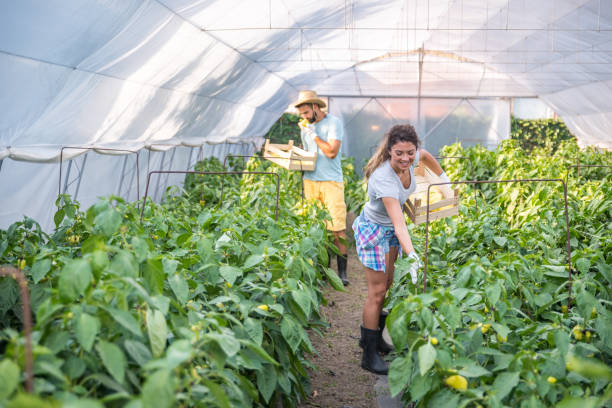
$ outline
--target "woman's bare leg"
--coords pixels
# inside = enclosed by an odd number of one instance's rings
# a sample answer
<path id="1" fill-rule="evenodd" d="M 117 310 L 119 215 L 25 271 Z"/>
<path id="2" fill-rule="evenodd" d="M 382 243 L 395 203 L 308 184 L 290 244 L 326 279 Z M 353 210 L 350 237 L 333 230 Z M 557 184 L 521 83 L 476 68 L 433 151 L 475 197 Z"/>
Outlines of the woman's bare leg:
<path id="1" fill-rule="evenodd" d="M 387 289 L 387 274 L 381 271 L 376 271 L 366 267 L 367 295 L 363 311 L 363 326 L 368 329 L 373 330 L 378 330 L 379 326 L 379 317 Z"/>

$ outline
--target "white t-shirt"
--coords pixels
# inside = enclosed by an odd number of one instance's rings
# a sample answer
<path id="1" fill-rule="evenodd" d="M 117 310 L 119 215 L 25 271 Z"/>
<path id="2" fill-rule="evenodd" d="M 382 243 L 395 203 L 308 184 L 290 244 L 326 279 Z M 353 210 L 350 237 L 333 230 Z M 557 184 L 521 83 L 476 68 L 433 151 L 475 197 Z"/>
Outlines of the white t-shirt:
<path id="1" fill-rule="evenodd" d="M 369 200 L 364 207 L 363 212 L 367 220 L 374 223 L 386 226 L 393 226 L 391 219 L 388 215 L 382 199 L 384 197 L 389 197 L 397 199 L 402 207 L 410 194 L 416 190 L 416 184 L 414 176 L 414 167 L 417 166 L 420 157 L 420 153 L 417 149 L 415 160 L 410 168 L 409 167 L 411 184 L 407 189 L 405 189 L 399 176 L 393 169 L 388 160 L 379 166 L 370 176 L 368 182 L 368 190 Z"/>

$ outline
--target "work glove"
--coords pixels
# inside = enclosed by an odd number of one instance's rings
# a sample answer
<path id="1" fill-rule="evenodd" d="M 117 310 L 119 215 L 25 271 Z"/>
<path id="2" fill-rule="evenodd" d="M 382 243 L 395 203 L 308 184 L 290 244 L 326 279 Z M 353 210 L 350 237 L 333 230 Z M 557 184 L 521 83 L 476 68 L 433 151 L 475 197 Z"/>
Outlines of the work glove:
<path id="1" fill-rule="evenodd" d="M 412 283 L 415 284 L 417 283 L 417 274 L 418 270 L 422 265 L 422 263 L 419 257 L 415 251 L 413 251 L 408 254 L 408 258 L 413 260 L 413 261 L 410 266 L 409 272 L 411 276 Z"/>
<path id="2" fill-rule="evenodd" d="M 438 186 L 442 194 L 445 199 L 453 198 L 454 197 L 454 193 L 452 189 L 450 184 L 446 184 L 444 185 L 440 185 Z M 445 182 L 449 183 L 451 181 L 450 180 L 444 171 L 439 175 L 441 182 Z"/>

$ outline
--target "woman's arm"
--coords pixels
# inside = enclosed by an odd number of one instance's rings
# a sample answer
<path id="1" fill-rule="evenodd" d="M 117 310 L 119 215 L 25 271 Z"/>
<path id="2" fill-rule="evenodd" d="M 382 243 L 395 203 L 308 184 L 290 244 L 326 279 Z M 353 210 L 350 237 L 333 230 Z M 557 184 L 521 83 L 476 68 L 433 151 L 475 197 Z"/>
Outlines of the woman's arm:
<path id="1" fill-rule="evenodd" d="M 383 197 L 382 200 L 386 210 L 391 220 L 395 230 L 395 234 L 405 254 L 415 251 L 406 226 L 405 219 L 399 202 L 397 199 L 390 197 Z"/>
<path id="2" fill-rule="evenodd" d="M 443 170 L 438 162 L 433 155 L 424 149 L 419 149 L 420 157 L 420 161 L 424 164 L 438 176 L 440 176 Z"/>
<path id="3" fill-rule="evenodd" d="M 441 167 L 436 158 L 427 151 L 423 149 L 420 149 L 420 160 L 424 163 L 426 167 L 433 171 L 443 182 L 450 182 L 448 177 Z M 454 195 L 450 184 L 438 186 L 443 194 L 444 198 L 450 198 Z"/>

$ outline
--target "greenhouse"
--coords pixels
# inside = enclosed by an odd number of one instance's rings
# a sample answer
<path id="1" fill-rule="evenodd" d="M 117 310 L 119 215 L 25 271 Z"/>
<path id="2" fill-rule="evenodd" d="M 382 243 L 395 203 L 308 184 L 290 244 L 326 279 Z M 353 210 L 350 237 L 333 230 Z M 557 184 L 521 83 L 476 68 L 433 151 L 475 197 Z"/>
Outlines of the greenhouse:
<path id="1" fill-rule="evenodd" d="M 506 407 L 610 407 L 612 400 L 612 135 L 612 3 L 604 0 L 332 0 L 325 2 L 282 0 L 97 0 L 22 0 L 0 4 L 0 394 L 0 407 Z"/>

